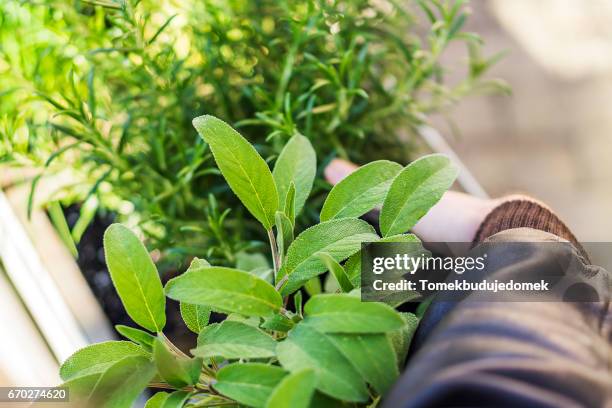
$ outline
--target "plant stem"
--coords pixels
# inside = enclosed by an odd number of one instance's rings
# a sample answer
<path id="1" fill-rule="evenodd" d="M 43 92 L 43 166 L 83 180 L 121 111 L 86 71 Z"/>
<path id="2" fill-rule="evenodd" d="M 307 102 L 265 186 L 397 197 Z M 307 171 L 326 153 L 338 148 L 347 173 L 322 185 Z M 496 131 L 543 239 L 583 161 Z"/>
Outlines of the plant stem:
<path id="1" fill-rule="evenodd" d="M 288 275 L 285 275 L 278 283 L 277 281 L 276 287 L 275 285 L 276 290 L 280 290 L 280 289 L 284 283 L 288 280 Z"/>
<path id="2" fill-rule="evenodd" d="M 165 389 L 172 390 L 176 390 L 177 388 L 163 382 L 153 382 L 155 383 L 150 383 L 149 382 L 148 387 L 152 388 Z M 197 389 L 191 386 L 187 386 L 182 388 L 179 390 L 187 391 L 191 392 L 196 390 Z"/>
<path id="3" fill-rule="evenodd" d="M 271 229 L 267 231 L 273 258 L 274 277 L 274 281 L 276 281 L 278 272 L 280 267 L 280 255 L 278 252 L 278 250 L 275 237 L 272 229 Z"/>
<path id="4" fill-rule="evenodd" d="M 180 356 L 190 358 L 177 347 L 161 332 L 159 332 L 158 335 L 162 337 L 162 338 L 165 342 L 174 352 Z"/>

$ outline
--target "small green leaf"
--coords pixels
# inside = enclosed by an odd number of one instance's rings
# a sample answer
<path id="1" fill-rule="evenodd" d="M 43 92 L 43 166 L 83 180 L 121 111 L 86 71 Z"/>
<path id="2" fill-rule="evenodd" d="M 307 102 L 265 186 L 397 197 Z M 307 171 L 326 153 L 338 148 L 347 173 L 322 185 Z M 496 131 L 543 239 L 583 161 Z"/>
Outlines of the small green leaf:
<path id="1" fill-rule="evenodd" d="M 265 319 L 263 323 L 259 326 L 265 329 L 283 332 L 287 332 L 294 327 L 294 322 L 290 319 L 280 314 L 276 314 L 271 317 Z"/>
<path id="2" fill-rule="evenodd" d="M 355 369 L 351 363 L 325 334 L 316 330 L 310 325 L 301 322 L 291 331 L 286 339 L 278 344 L 277 349 L 278 359 L 283 367 L 293 373 L 308 369 L 312 369 L 315 373 L 317 380 L 317 389 L 330 396 L 343 400 L 354 402 L 364 402 L 369 398 L 366 386 L 360 375 Z"/>
<path id="3" fill-rule="evenodd" d="M 168 297 L 183 302 L 206 306 L 213 310 L 225 313 L 238 313 L 248 316 L 258 316 L 265 317 L 279 310 L 282 305 L 282 299 L 279 293 L 267 282 L 247 272 L 223 267 L 212 267 L 208 268 L 198 269 L 189 271 L 169 281 L 166 285 L 165 289 Z"/>
<path id="4" fill-rule="evenodd" d="M 144 408 L 162 408 L 164 404 L 170 395 L 169 393 L 165 392 L 157 392 L 150 398 L 147 401 Z"/>
<path id="5" fill-rule="evenodd" d="M 193 332 L 197 334 L 208 324 L 211 312 L 211 309 L 207 307 L 188 303 L 180 302 L 180 313 L 183 320 L 188 328 Z"/>
<path id="6" fill-rule="evenodd" d="M 281 212 L 277 211 L 275 216 L 277 232 L 277 240 L 278 252 L 281 257 L 281 265 L 284 261 L 285 251 L 290 245 L 294 238 L 293 231 L 293 225 L 289 218 L 285 214 Z"/>
<path id="7" fill-rule="evenodd" d="M 276 386 L 265 405 L 266 408 L 308 408 L 315 390 L 316 382 L 316 377 L 313 369 L 307 369 L 290 374 L 287 376 Z"/>
<path id="8" fill-rule="evenodd" d="M 279 205 L 279 198 L 274 180 L 267 164 L 250 143 L 228 124 L 217 118 L 207 115 L 194 118 L 193 124 L 200 135 L 209 146 L 220 170 L 230 187 L 253 216 L 263 225 L 266 230 L 270 230 L 274 224 L 274 215 Z"/>
<path id="9" fill-rule="evenodd" d="M 157 270 L 146 249 L 135 234 L 131 230 L 120 224 L 112 224 L 106 231 L 104 235 L 104 248 L 106 261 L 114 285 L 128 314 L 136 323 L 152 332 L 160 332 L 166 324 L 165 307 L 165 299 L 161 282 Z"/>
<path id="10" fill-rule="evenodd" d="M 343 354 L 352 364 L 366 382 L 370 383 L 379 394 L 384 395 L 391 387 L 399 375 L 399 370 L 397 364 L 396 355 L 389 339 L 383 334 L 328 334 L 328 336 L 336 345 Z"/>
<path id="11" fill-rule="evenodd" d="M 349 280 L 343 267 L 334 259 L 330 255 L 326 253 L 319 253 L 318 256 L 324 263 L 327 268 L 335 278 L 340 288 L 344 292 L 350 292 L 353 288 L 353 286 Z"/>
<path id="12" fill-rule="evenodd" d="M 197 334 L 208 324 L 211 312 L 210 308 L 203 306 L 181 302 L 180 305 L 180 314 L 188 329 Z M 196 257 L 192 261 L 187 271 L 211 267 L 210 263 L 208 261 Z"/>
<path id="13" fill-rule="evenodd" d="M 167 383 L 175 387 L 180 388 L 194 384 L 198 381 L 202 364 L 202 358 L 191 359 L 184 356 L 180 356 L 170 350 L 164 341 L 160 338 L 156 338 L 153 345 L 153 354 L 156 367 L 159 374 Z"/>
<path id="14" fill-rule="evenodd" d="M 211 267 L 210 263 L 206 260 L 201 258 L 194 257 L 189 266 L 188 270 L 193 269 L 198 269 L 202 268 Z"/>
<path id="15" fill-rule="evenodd" d="M 130 408 L 134 402 L 146 387 L 155 374 L 155 365 L 147 358 L 139 356 L 130 356 L 118 361 L 111 366 L 100 375 L 93 389 L 89 395 L 88 402 L 82 406 L 94 406 L 97 408 Z M 71 392 L 69 397 L 73 398 L 73 393 Z"/>
<path id="16" fill-rule="evenodd" d="M 258 363 L 235 363 L 224 367 L 218 371 L 217 380 L 213 387 L 216 391 L 242 404 L 257 408 L 265 406 L 266 402 L 273 390 L 283 378 L 287 375 L 286 371 L 277 366 L 269 365 Z"/>
<path id="17" fill-rule="evenodd" d="M 216 357 L 222 357 L 226 359 L 236 359 L 269 358 L 275 356 L 276 341 L 270 335 L 255 327 L 239 322 L 226 320 L 221 323 L 208 326 L 202 331 L 198 337 L 198 347 L 192 350 L 192 354 L 203 358 Z"/>
<path id="18" fill-rule="evenodd" d="M 139 346 L 131 342 L 125 341 L 109 341 L 95 344 L 82 348 L 67 358 L 60 368 L 60 376 L 62 380 L 68 381 L 77 377 L 84 376 L 96 373 L 101 373 L 118 361 L 126 357 L 133 356 L 140 356 L 147 357 L 150 355 Z"/>
<path id="19" fill-rule="evenodd" d="M 296 192 L 295 183 L 291 182 L 287 193 L 285 198 L 285 202 L 283 208 L 283 212 L 290 221 L 295 224 L 296 211 L 295 206 L 296 196 Z"/>
<path id="20" fill-rule="evenodd" d="M 333 220 L 318 224 L 302 232 L 293 242 L 288 249 L 285 261 L 280 271 L 279 276 L 289 275 L 287 283 L 282 287 L 281 292 L 285 296 L 297 290 L 303 283 L 325 271 L 326 267 L 316 253 L 325 252 L 337 261 L 342 261 L 360 249 L 362 242 L 375 241 L 379 238 L 371 225 L 360 219 L 345 219 Z"/>
<path id="21" fill-rule="evenodd" d="M 164 402 L 161 408 L 182 408 L 186 402 L 190 397 L 191 393 L 187 391 L 173 391 Z"/>
<path id="22" fill-rule="evenodd" d="M 386 334 L 390 340 L 396 355 L 397 362 L 399 370 L 403 369 L 404 365 L 411 341 L 419 323 L 419 319 L 412 313 L 401 313 L 402 318 L 405 320 L 405 325 L 398 330 Z"/>
<path id="23" fill-rule="evenodd" d="M 405 322 L 397 312 L 385 304 L 372 302 L 362 302 L 359 298 L 346 294 L 323 294 L 312 297 L 306 304 L 304 311 L 308 324 L 323 332 L 330 333 L 383 333 L 399 329 L 404 326 Z"/>
<path id="24" fill-rule="evenodd" d="M 294 214 L 299 214 L 312 188 L 316 173 L 316 154 L 309 140 L 301 135 L 295 134 L 287 143 L 281 152 L 275 164 L 273 172 L 273 176 L 276 183 L 281 204 L 285 202 L 292 182 L 295 186 L 295 195 Z"/>
<path id="25" fill-rule="evenodd" d="M 433 154 L 421 158 L 411 163 L 399 173 L 393 181 L 383 204 L 380 216 L 380 228 L 384 236 L 404 233 L 411 229 L 428 210 L 439 201 L 445 191 L 451 186 L 458 174 L 458 170 L 445 155 Z"/>
<path id="26" fill-rule="evenodd" d="M 320 217 L 322 222 L 335 218 L 358 217 L 368 212 L 378 205 L 381 205 L 394 178 L 401 171 L 402 167 L 399 163 L 384 160 L 380 160 L 368 164 L 358 169 L 349 175 L 332 188 L 323 206 Z"/>
<path id="27" fill-rule="evenodd" d="M 148 351 L 152 351 L 152 347 L 155 337 L 148 333 L 142 330 L 123 325 L 116 325 L 115 328 L 118 332 L 126 338 L 135 342 L 140 345 Z"/>

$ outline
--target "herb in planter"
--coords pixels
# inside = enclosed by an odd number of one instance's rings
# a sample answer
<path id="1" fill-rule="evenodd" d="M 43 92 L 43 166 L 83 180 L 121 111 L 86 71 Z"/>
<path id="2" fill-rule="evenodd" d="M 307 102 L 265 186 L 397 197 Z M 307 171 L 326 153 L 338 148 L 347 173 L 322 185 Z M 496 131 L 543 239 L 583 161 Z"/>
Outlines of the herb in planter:
<path id="1" fill-rule="evenodd" d="M 78 351 L 62 365 L 60 374 L 77 405 L 89 403 L 97 407 L 128 407 L 147 386 L 159 389 L 147 403 L 147 407 L 189 407 L 240 406 L 278 408 L 335 407 L 344 402 L 357 406 L 375 406 L 399 375 L 408 345 L 418 322 L 414 315 L 395 311 L 393 307 L 402 303 L 402 299 L 394 299 L 393 305 L 361 302 L 359 295 L 359 254 L 361 243 L 383 240 L 389 242 L 418 241 L 417 237 L 406 233 L 438 200 L 455 179 L 456 170 L 445 156 L 437 155 L 426 156 L 405 167 L 386 161 L 374 162 L 358 170 L 335 187 L 328 196 L 323 207 L 322 222 L 308 228 L 294 238 L 295 219 L 313 184 L 315 160 L 296 160 L 292 152 L 295 147 L 309 151 L 309 139 L 297 134 L 289 140 L 272 172 L 262 157 L 237 131 L 216 117 L 204 116 L 194 119 L 194 125 L 211 150 L 219 169 L 231 189 L 268 235 L 273 268 L 270 274 L 258 268 L 244 270 L 212 265 L 203 259 L 195 259 L 184 274 L 169 281 L 164 288 L 148 252 L 133 232 L 121 224 L 112 224 L 105 233 L 104 243 L 106 258 L 114 284 L 129 315 L 142 329 L 121 326 L 116 328 L 127 340 L 96 344 Z M 179 301 L 186 325 L 198 335 L 197 343 L 187 356 L 164 336 L 166 297 Z M 338 293 L 316 294 L 303 304 L 302 290 L 307 283 L 328 271 L 338 281 Z M 382 204 L 380 220 L 382 237 L 366 222 L 357 217 Z M 226 319 L 219 323 L 208 324 L 211 311 L 226 314 Z"/>
<path id="2" fill-rule="evenodd" d="M 237 266 L 239 253 L 262 252 L 267 237 L 238 204 L 215 168 L 213 158 L 190 124 L 197 111 L 222 117 L 241 131 L 268 163 L 276 159 L 287 142 L 298 133 L 307 137 L 321 161 L 336 154 L 362 164 L 381 158 L 407 162 L 412 143 L 396 139 L 398 133 L 415 129 L 429 113 L 443 111 L 471 92 L 492 88 L 498 83 L 482 79 L 484 71 L 495 61 L 481 57 L 479 37 L 463 29 L 469 14 L 463 0 L 423 0 L 412 2 L 357 0 L 270 0 L 254 1 L 232 0 L 107 0 L 62 2 L 42 0 L 35 2 L 0 2 L 0 65 L 12 68 L 0 71 L 0 156 L 17 164 L 35 166 L 49 173 L 72 169 L 77 182 L 56 195 L 64 204 L 85 202 L 81 229 L 91 218 L 96 206 L 115 211 L 119 220 L 137 221 L 148 245 L 162 251 L 162 269 L 182 269 L 176 263 L 197 255 L 226 266 Z M 314 222 L 329 187 L 319 178 L 304 209 L 304 190 L 296 189 L 297 232 Z M 466 74 L 450 84 L 443 79 L 450 68 L 440 62 L 446 49 L 455 43 L 467 45 L 467 67 L 455 67 Z M 283 199 L 290 185 L 279 180 L 285 173 L 279 170 L 273 176 L 280 184 L 278 193 Z"/>

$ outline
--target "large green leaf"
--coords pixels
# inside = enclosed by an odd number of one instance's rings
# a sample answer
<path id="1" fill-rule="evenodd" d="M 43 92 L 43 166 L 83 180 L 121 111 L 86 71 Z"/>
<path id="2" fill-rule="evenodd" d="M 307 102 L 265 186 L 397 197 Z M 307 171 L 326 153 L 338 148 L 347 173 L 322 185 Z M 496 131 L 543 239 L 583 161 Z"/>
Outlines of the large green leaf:
<path id="1" fill-rule="evenodd" d="M 160 332 L 166 324 L 165 307 L 165 299 L 161 282 L 156 268 L 145 247 L 131 230 L 120 224 L 112 224 L 106 231 L 104 235 L 104 247 L 106 262 L 108 266 L 113 283 L 129 316 L 139 325 L 153 332 Z"/>
<path id="2" fill-rule="evenodd" d="M 281 152 L 275 164 L 273 172 L 273 176 L 276 183 L 281 204 L 284 204 L 291 183 L 293 182 L 295 186 L 295 214 L 299 214 L 312 188 L 316 172 L 316 154 L 309 140 L 301 135 L 295 134 L 287 143 Z"/>
<path id="3" fill-rule="evenodd" d="M 65 361 L 60 368 L 60 376 L 62 380 L 67 381 L 77 377 L 103 372 L 116 362 L 126 357 L 133 356 L 141 356 L 146 357 L 151 356 L 143 348 L 131 342 L 125 341 L 109 341 L 91 345 L 78 350 Z"/>
<path id="4" fill-rule="evenodd" d="M 258 277 L 246 272 L 224 267 L 211 267 L 209 268 L 195 269 L 187 272 L 169 281 L 165 288 L 167 296 L 173 299 L 188 303 L 196 304 L 209 307 L 214 310 L 226 313 L 237 313 L 249 316 L 267 316 L 280 309 L 282 305 L 282 299 L 279 293 L 267 282 Z"/>
<path id="5" fill-rule="evenodd" d="M 274 215 L 279 205 L 279 199 L 274 180 L 267 164 L 250 143 L 228 124 L 217 118 L 207 115 L 194 118 L 193 124 L 200 135 L 209 146 L 221 172 L 232 190 L 251 213 L 263 226 L 266 230 L 270 230 L 274 224 Z"/>
<path id="6" fill-rule="evenodd" d="M 391 183 L 396 175 L 402 170 L 402 166 L 397 163 L 385 160 L 380 160 L 368 164 L 358 169 L 349 175 L 332 188 L 325 201 L 320 215 L 321 221 L 325 221 L 335 218 L 358 217 L 373 209 L 376 206 L 382 204 Z"/>
<path id="7" fill-rule="evenodd" d="M 148 351 L 152 351 L 152 347 L 155 337 L 145 331 L 141 330 L 131 327 L 123 325 L 116 325 L 115 328 L 120 334 L 138 344 Z"/>
<path id="8" fill-rule="evenodd" d="M 89 403 L 82 406 L 94 406 L 97 408 L 130 408 L 134 402 L 146 387 L 155 374 L 155 366 L 149 359 L 139 356 L 131 356 L 123 359 L 115 363 L 102 373 L 98 379 L 88 399 Z M 71 400 L 73 396 L 71 392 Z"/>
<path id="9" fill-rule="evenodd" d="M 324 251 L 337 261 L 342 261 L 360 249 L 362 242 L 374 241 L 379 238 L 371 225 L 360 219 L 345 219 L 333 220 L 318 224 L 302 232 L 288 248 L 284 263 L 280 271 L 279 276 L 289 275 L 287 282 L 281 289 L 282 295 L 287 295 L 298 289 L 303 283 L 325 271 L 326 267 L 317 254 Z"/>
<path id="10" fill-rule="evenodd" d="M 264 407 L 267 400 L 278 383 L 287 375 L 286 371 L 277 366 L 269 365 L 258 363 L 236 363 L 224 367 L 220 369 L 217 375 L 217 381 L 213 386 L 215 390 L 228 397 L 237 401 L 242 404 L 255 408 Z"/>
<path id="11" fill-rule="evenodd" d="M 277 356 L 282 366 L 291 372 L 297 372 L 306 369 L 314 370 L 317 380 L 317 389 L 326 394 L 342 400 L 357 402 L 364 402 L 369 398 L 365 383 L 350 361 L 344 356 L 332 340 L 328 338 L 325 334 L 302 322 L 291 331 L 286 339 L 277 345 Z"/>
<path id="12" fill-rule="evenodd" d="M 389 339 L 385 334 L 328 334 L 328 337 L 335 343 L 338 348 L 353 365 L 365 381 L 371 384 L 379 394 L 384 395 L 391 387 L 399 375 L 399 371 L 395 352 Z"/>
<path id="13" fill-rule="evenodd" d="M 180 388 L 194 384 L 198 381 L 202 364 L 202 358 L 191 359 L 185 356 L 179 355 L 169 349 L 163 339 L 156 338 L 153 345 L 153 354 L 156 367 L 159 374 L 167 383 L 175 387 Z"/>
<path id="14" fill-rule="evenodd" d="M 192 350 L 193 355 L 205 358 L 212 357 L 222 357 L 226 359 L 235 359 L 266 358 L 273 357 L 275 353 L 276 341 L 269 335 L 257 328 L 240 322 L 226 320 L 221 323 L 208 326 L 202 331 L 198 337 L 198 347 Z"/>
<path id="15" fill-rule="evenodd" d="M 399 329 L 406 323 L 395 310 L 385 304 L 372 302 L 362 302 L 359 298 L 346 294 L 322 294 L 312 297 L 306 304 L 304 310 L 308 323 L 320 331 L 330 333 L 383 333 Z"/>
<path id="16" fill-rule="evenodd" d="M 316 377 L 313 369 L 306 369 L 291 374 L 285 377 L 277 386 L 273 391 L 266 403 L 265 408 L 306 408 L 310 405 L 310 401 L 314 393 L 316 384 Z"/>
<path id="17" fill-rule="evenodd" d="M 421 158 L 411 163 L 398 174 L 391 185 L 383 204 L 380 216 L 380 229 L 384 236 L 404 233 L 411 229 L 421 217 L 425 215 L 429 209 L 439 201 L 445 191 L 451 186 L 458 174 L 458 169 L 453 165 L 448 157 L 438 154 L 433 154 Z"/>

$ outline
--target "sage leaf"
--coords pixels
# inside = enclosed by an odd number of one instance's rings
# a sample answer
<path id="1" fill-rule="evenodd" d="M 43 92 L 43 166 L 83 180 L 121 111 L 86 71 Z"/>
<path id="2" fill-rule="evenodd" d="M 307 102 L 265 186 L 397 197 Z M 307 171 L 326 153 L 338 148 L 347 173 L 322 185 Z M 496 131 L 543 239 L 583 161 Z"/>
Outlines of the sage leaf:
<path id="1" fill-rule="evenodd" d="M 205 306 L 181 302 L 180 305 L 180 313 L 182 318 L 189 330 L 197 334 L 208 324 L 210 317 L 211 309 Z"/>
<path id="2" fill-rule="evenodd" d="M 77 377 L 103 372 L 116 362 L 126 357 L 133 356 L 149 357 L 149 354 L 139 346 L 129 341 L 108 341 L 87 346 L 77 351 L 69 357 L 66 360 L 60 367 L 60 376 L 63 381 L 68 381 Z"/>
<path id="3" fill-rule="evenodd" d="M 319 253 L 318 255 L 337 282 L 340 288 L 344 292 L 350 292 L 353 288 L 353 286 L 349 280 L 343 267 L 333 258 L 327 253 Z"/>
<path id="4" fill-rule="evenodd" d="M 299 214 L 312 188 L 316 173 L 316 154 L 308 138 L 298 134 L 290 138 L 284 147 L 275 163 L 273 174 L 281 203 L 285 203 L 290 186 L 293 183 L 295 187 L 294 216 L 290 219 L 294 220 L 295 215 Z"/>
<path id="5" fill-rule="evenodd" d="M 129 408 L 147 386 L 149 382 L 155 375 L 155 365 L 147 358 L 139 356 L 130 356 L 116 362 L 101 374 L 89 396 L 88 401 L 84 406 L 94 406 L 98 408 Z"/>
<path id="6" fill-rule="evenodd" d="M 198 381 L 203 360 L 200 358 L 191 359 L 187 357 L 178 355 L 169 349 L 163 339 L 156 338 L 153 345 L 153 354 L 156 367 L 159 374 L 165 382 L 173 386 L 179 388 L 194 384 Z"/>
<path id="7" fill-rule="evenodd" d="M 384 395 L 390 388 L 396 380 L 399 374 L 395 351 L 392 346 L 390 341 L 385 334 L 328 334 L 327 336 L 331 339 L 342 353 L 353 365 L 367 383 L 370 383 L 379 394 Z"/>
<path id="8" fill-rule="evenodd" d="M 210 308 L 203 306 L 182 302 L 180 302 L 180 314 L 188 329 L 197 334 L 208 324 L 211 312 Z M 192 261 L 187 271 L 211 267 L 210 263 L 204 259 L 195 257 Z"/>
<path id="9" fill-rule="evenodd" d="M 186 402 L 190 397 L 191 393 L 187 391 L 173 391 L 164 402 L 161 408 L 183 408 Z"/>
<path id="10" fill-rule="evenodd" d="M 307 369 L 290 374 L 282 379 L 273 391 L 266 403 L 265 408 L 308 408 L 315 390 L 316 382 L 316 377 L 313 369 Z"/>
<path id="11" fill-rule="evenodd" d="M 397 312 L 385 304 L 372 302 L 362 302 L 359 298 L 346 294 L 321 294 L 313 297 L 307 302 L 303 310 L 309 325 L 322 332 L 331 333 L 383 333 L 399 329 L 404 326 L 405 322 Z"/>
<path id="12" fill-rule="evenodd" d="M 211 267 L 210 263 L 207 260 L 200 258 L 195 257 L 191 262 L 189 267 L 188 270 L 193 269 L 197 269 L 202 268 Z"/>
<path id="13" fill-rule="evenodd" d="M 277 211 L 275 217 L 276 221 L 277 235 L 277 244 L 278 252 L 281 258 L 281 265 L 284 261 L 286 249 L 289 247 L 294 238 L 293 231 L 293 225 L 291 221 L 284 213 Z"/>
<path id="14" fill-rule="evenodd" d="M 390 340 L 396 355 L 397 364 L 399 369 L 403 369 L 412 338 L 418 326 L 419 320 L 414 314 L 410 313 L 399 313 L 405 321 L 405 325 L 400 329 L 387 333 L 387 336 Z"/>
<path id="15" fill-rule="evenodd" d="M 150 398 L 147 401 L 144 408 L 162 408 L 164 404 L 170 395 L 169 393 L 165 392 L 157 392 Z"/>
<path id="16" fill-rule="evenodd" d="M 115 328 L 119 333 L 128 339 L 140 345 L 149 352 L 152 351 L 152 345 L 155 337 L 148 333 L 142 330 L 123 325 L 116 325 Z"/>
<path id="17" fill-rule="evenodd" d="M 276 341 L 270 335 L 255 327 L 239 322 L 226 320 L 221 323 L 209 325 L 199 334 L 197 343 L 198 347 L 190 351 L 192 354 L 203 358 L 216 357 L 222 357 L 229 360 L 236 359 L 269 358 L 275 356 Z"/>
<path id="18" fill-rule="evenodd" d="M 294 322 L 290 319 L 280 314 L 276 314 L 271 317 L 265 319 L 263 323 L 259 326 L 265 329 L 276 331 L 284 332 L 288 332 L 290 330 L 294 327 Z"/>
<path id="19" fill-rule="evenodd" d="M 120 224 L 112 224 L 105 232 L 103 241 L 104 245 L 105 257 L 113 283 L 119 295 L 127 313 L 136 323 L 152 332 L 161 332 L 166 323 L 165 308 L 165 299 L 161 282 L 156 268 L 145 247 L 131 230 Z"/>
<path id="20" fill-rule="evenodd" d="M 403 233 L 411 229 L 428 210 L 439 201 L 445 191 L 451 186 L 458 174 L 458 168 L 453 165 L 448 157 L 440 154 L 432 154 L 421 158 L 411 163 L 398 174 L 391 185 L 383 204 L 380 216 L 380 227 L 382 234 L 386 236 Z"/>
<path id="21" fill-rule="evenodd" d="M 282 305 L 282 299 L 279 293 L 267 282 L 247 272 L 223 267 L 212 267 L 208 268 L 198 269 L 189 271 L 169 281 L 165 288 L 167 296 L 173 299 L 183 302 L 206 306 L 213 310 L 225 313 L 238 313 L 248 316 L 258 316 L 265 317 L 279 310 Z"/>
<path id="22" fill-rule="evenodd" d="M 72 407 L 86 406 L 87 400 L 91 392 L 95 387 L 103 372 L 98 372 L 96 373 L 73 377 L 60 386 L 67 388 L 69 393 L 70 403 L 65 405 Z"/>
<path id="23" fill-rule="evenodd" d="M 279 200 L 275 182 L 268 166 L 264 160 L 250 143 L 228 124 L 213 116 L 205 115 L 193 119 L 193 125 L 205 142 L 209 145 L 218 167 L 232 190 L 252 215 L 263 225 L 266 230 L 270 230 L 274 224 L 274 215 L 279 205 Z"/>
<path id="24" fill-rule="evenodd" d="M 281 293 L 285 296 L 297 290 L 304 282 L 326 271 L 326 267 L 317 254 L 321 252 L 326 252 L 337 261 L 342 261 L 360 249 L 362 242 L 374 241 L 379 238 L 372 226 L 363 220 L 346 218 L 348 219 L 331 220 L 316 225 L 305 230 L 292 242 L 287 251 L 284 264 L 279 272 L 279 276 L 289 275 L 286 283 L 281 289 Z"/>
<path id="25" fill-rule="evenodd" d="M 296 194 L 295 183 L 291 182 L 287 193 L 285 199 L 284 207 L 283 208 L 283 212 L 290 221 L 294 224 L 296 215 L 295 204 L 295 199 L 296 201 L 295 194 Z"/>
<path id="26" fill-rule="evenodd" d="M 284 341 L 278 343 L 277 350 L 277 356 L 282 366 L 292 373 L 311 368 L 315 373 L 317 380 L 317 389 L 332 397 L 351 402 L 365 402 L 368 398 L 367 388 L 363 380 L 351 363 L 341 352 L 335 344 L 323 333 L 302 321 L 292 330 Z"/>
<path id="27" fill-rule="evenodd" d="M 366 213 L 382 203 L 393 180 L 398 173 L 402 170 L 402 166 L 397 163 L 385 160 L 380 160 L 364 165 L 349 175 L 333 187 L 326 199 L 320 214 L 321 221 L 326 221 L 335 218 L 358 217 Z"/>
<path id="28" fill-rule="evenodd" d="M 278 383 L 287 375 L 286 371 L 277 366 L 258 363 L 234 363 L 226 366 L 219 370 L 217 377 L 217 381 L 213 386 L 216 391 L 240 403 L 248 406 L 257 408 L 265 406 L 267 400 Z"/>

